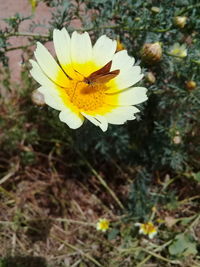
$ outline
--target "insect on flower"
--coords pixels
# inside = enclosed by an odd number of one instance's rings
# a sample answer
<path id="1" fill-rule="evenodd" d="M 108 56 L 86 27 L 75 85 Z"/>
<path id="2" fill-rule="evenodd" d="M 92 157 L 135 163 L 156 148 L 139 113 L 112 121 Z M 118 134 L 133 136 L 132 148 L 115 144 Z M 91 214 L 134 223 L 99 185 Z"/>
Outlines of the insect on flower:
<path id="1" fill-rule="evenodd" d="M 110 71 L 112 63 L 112 61 L 110 61 L 104 66 L 98 70 L 92 73 L 87 77 L 85 77 L 82 75 L 84 77 L 83 81 L 87 84 L 92 86 L 92 85 L 96 83 L 100 83 L 102 84 L 107 82 L 116 77 L 120 72 L 120 70 L 118 70 Z M 76 72 L 80 74 L 77 70 L 73 70 Z M 76 91 L 76 86 L 75 89 Z M 75 91 L 74 92 L 75 94 Z M 73 100 L 73 97 L 72 98 Z"/>
<path id="2" fill-rule="evenodd" d="M 139 66 L 134 66 L 135 59 L 130 57 L 126 50 L 116 52 L 117 42 L 104 35 L 99 38 L 93 46 L 90 38 L 87 32 L 81 34 L 74 31 L 71 38 L 65 28 L 61 30 L 55 29 L 53 33 L 53 40 L 58 62 L 54 59 L 48 51 L 42 44 L 38 42 L 35 54 L 36 61 L 31 60 L 32 67 L 31 74 L 40 85 L 38 91 L 44 95 L 45 103 L 55 109 L 60 111 L 59 117 L 61 121 L 65 122 L 70 128 L 75 129 L 79 128 L 83 123 L 85 118 L 106 132 L 109 123 L 119 125 L 124 124 L 126 121 L 135 119 L 135 114 L 140 110 L 134 106 L 147 100 L 146 92 L 146 88 L 137 86 L 132 86 L 142 79 L 143 75 Z"/>
<path id="3" fill-rule="evenodd" d="M 111 61 L 105 65 L 105 66 L 89 75 L 88 77 L 84 78 L 84 81 L 89 84 L 95 83 L 105 83 L 116 77 L 120 72 L 119 68 L 118 70 L 110 71 L 112 63 L 112 61 Z"/>

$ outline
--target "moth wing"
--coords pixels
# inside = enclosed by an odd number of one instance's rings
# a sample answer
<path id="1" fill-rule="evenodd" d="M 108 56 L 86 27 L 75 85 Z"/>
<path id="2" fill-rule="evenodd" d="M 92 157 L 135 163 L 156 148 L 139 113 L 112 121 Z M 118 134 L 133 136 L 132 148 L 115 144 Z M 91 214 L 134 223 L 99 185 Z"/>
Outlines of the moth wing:
<path id="1" fill-rule="evenodd" d="M 103 75 L 110 72 L 111 67 L 112 63 L 112 61 L 109 62 L 104 66 L 98 70 L 90 74 L 87 78 L 88 79 L 91 81 L 94 79 L 96 79 L 97 76 Z"/>
<path id="2" fill-rule="evenodd" d="M 109 81 L 117 76 L 120 72 L 120 70 L 116 70 L 109 72 L 103 75 L 101 75 L 97 77 L 96 76 L 95 82 L 98 83 L 105 83 L 109 82 Z"/>

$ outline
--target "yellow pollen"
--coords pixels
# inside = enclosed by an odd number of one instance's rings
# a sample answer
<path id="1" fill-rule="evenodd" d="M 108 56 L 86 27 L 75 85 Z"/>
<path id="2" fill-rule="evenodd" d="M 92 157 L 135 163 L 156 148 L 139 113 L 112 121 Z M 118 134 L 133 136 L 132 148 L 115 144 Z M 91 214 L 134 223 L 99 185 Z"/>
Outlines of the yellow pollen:
<path id="1" fill-rule="evenodd" d="M 105 84 L 96 83 L 88 84 L 85 82 L 81 81 L 71 80 L 69 86 L 65 89 L 67 94 L 68 95 L 70 100 L 73 104 L 74 105 L 81 110 L 86 111 L 93 111 L 103 106 L 105 97 L 105 92 L 107 88 Z"/>

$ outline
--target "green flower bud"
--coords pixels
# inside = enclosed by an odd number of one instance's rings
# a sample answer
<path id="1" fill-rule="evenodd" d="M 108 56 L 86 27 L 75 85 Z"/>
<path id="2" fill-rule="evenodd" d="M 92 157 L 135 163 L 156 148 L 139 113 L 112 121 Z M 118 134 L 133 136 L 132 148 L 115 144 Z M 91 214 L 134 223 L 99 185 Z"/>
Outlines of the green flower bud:
<path id="1" fill-rule="evenodd" d="M 154 6 L 154 7 L 151 8 L 151 11 L 154 13 L 159 13 L 160 12 L 160 8 Z"/>
<path id="2" fill-rule="evenodd" d="M 148 82 L 152 84 L 154 84 L 156 80 L 156 79 L 153 73 L 151 72 L 147 72 L 145 77 Z"/>

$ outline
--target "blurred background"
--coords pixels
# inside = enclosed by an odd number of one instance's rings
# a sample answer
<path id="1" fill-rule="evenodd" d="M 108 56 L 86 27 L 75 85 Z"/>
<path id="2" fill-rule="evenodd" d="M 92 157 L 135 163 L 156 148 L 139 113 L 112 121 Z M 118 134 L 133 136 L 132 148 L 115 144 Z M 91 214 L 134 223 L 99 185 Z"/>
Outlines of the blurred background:
<path id="1" fill-rule="evenodd" d="M 200 4 L 198 0 L 145 0 L 85 0 L 6 0 L 0 0 L 0 239 L 0 267 L 13 267 L 106 266 L 169 267 L 173 266 L 194 267 L 200 266 L 200 217 L 199 213 L 200 185 L 200 18 Z M 73 130 L 59 120 L 57 111 L 45 105 L 37 91 L 38 85 L 31 76 L 29 59 L 34 58 L 33 53 L 37 41 L 41 42 L 55 55 L 52 43 L 52 31 L 64 27 L 71 33 L 75 30 L 88 31 L 94 44 L 98 37 L 104 34 L 118 41 L 118 51 L 126 49 L 142 68 L 145 77 L 140 84 L 148 89 L 148 102 L 139 105 L 141 112 L 135 121 L 130 121 L 124 125 L 109 125 L 108 131 L 104 133 L 88 121 L 79 129 Z M 134 224 L 152 222 L 157 230 L 156 236 L 151 240 L 148 235 L 139 233 L 139 228 Z M 109 229 L 104 233 L 96 230 L 96 224 L 100 218 L 106 218 L 110 223 Z"/>

